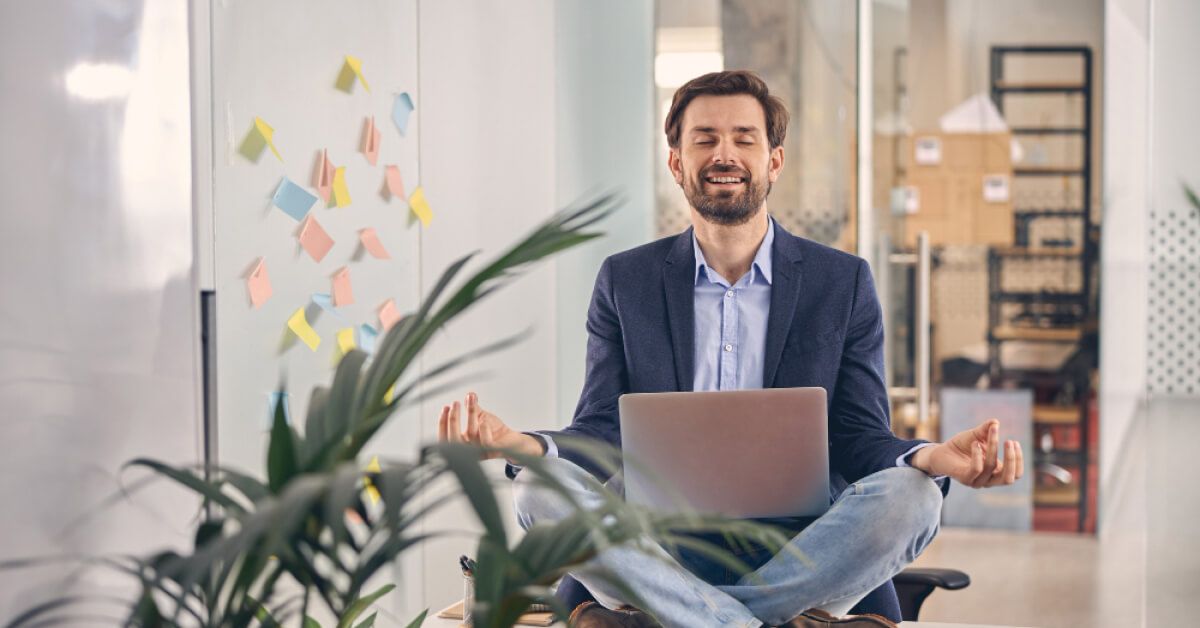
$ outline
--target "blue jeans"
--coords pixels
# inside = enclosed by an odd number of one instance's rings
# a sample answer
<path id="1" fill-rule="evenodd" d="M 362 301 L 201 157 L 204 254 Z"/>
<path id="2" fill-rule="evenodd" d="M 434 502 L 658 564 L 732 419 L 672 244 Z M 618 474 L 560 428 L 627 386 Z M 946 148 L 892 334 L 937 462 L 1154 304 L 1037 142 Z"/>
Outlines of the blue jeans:
<path id="1" fill-rule="evenodd" d="M 848 486 L 827 512 L 794 536 L 789 544 L 793 551 L 782 551 L 769 557 L 752 573 L 730 582 L 711 567 L 698 563 L 681 565 L 666 550 L 649 540 L 604 549 L 582 569 L 572 574 L 602 604 L 613 609 L 624 604 L 620 590 L 600 574 L 616 574 L 645 600 L 646 610 L 667 627 L 781 625 L 809 608 L 821 608 L 839 616 L 911 563 L 936 536 L 943 496 L 935 482 L 918 469 L 897 467 L 880 471 Z M 525 530 L 539 522 L 558 521 L 575 512 L 572 505 L 537 481 L 533 473 L 520 473 L 514 482 L 514 500 L 518 520 Z M 562 458 L 546 458 L 548 468 L 584 508 L 600 505 L 602 497 L 588 482 L 589 472 Z"/>

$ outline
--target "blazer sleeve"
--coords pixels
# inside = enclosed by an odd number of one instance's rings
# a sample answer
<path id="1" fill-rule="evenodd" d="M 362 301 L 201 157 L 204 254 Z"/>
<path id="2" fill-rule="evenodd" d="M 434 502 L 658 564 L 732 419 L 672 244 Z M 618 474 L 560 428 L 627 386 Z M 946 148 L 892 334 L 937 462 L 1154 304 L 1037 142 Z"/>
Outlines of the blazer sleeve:
<path id="1" fill-rule="evenodd" d="M 603 482 L 611 475 L 611 469 L 574 444 L 580 441 L 600 442 L 616 448 L 620 448 L 620 432 L 618 414 L 618 398 L 629 389 L 622 333 L 613 292 L 611 259 L 606 259 L 597 276 L 588 312 L 586 326 L 588 337 L 586 351 L 586 367 L 584 385 L 571 425 L 561 430 L 538 430 L 553 439 L 559 451 L 559 456 L 585 468 Z M 509 466 L 508 477 L 513 477 L 517 470 Z"/>
<path id="2" fill-rule="evenodd" d="M 830 408 L 830 454 L 835 468 L 850 484 L 875 472 L 896 466 L 897 459 L 915 446 L 928 441 L 900 439 L 891 432 L 889 403 L 884 376 L 884 339 L 882 313 L 868 263 L 860 259 L 856 271 L 854 296 L 837 379 Z M 949 482 L 941 482 L 944 493 Z"/>

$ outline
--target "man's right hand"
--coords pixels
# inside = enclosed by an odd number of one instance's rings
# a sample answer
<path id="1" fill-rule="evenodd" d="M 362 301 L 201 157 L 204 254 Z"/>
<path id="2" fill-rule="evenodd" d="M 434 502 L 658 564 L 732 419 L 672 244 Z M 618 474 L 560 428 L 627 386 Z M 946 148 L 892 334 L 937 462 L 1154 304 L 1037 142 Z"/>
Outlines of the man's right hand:
<path id="1" fill-rule="evenodd" d="M 465 401 L 461 404 L 457 401 L 442 407 L 439 419 L 439 442 L 463 442 L 478 445 L 489 450 L 504 449 L 531 456 L 539 456 L 545 454 L 541 442 L 532 436 L 511 429 L 495 415 L 481 408 L 476 394 L 472 392 L 467 394 Z M 465 432 L 461 428 L 460 414 L 462 405 L 466 405 L 467 417 Z M 498 451 L 486 451 L 485 459 L 502 457 L 502 453 Z M 510 458 L 509 463 L 519 464 Z"/>

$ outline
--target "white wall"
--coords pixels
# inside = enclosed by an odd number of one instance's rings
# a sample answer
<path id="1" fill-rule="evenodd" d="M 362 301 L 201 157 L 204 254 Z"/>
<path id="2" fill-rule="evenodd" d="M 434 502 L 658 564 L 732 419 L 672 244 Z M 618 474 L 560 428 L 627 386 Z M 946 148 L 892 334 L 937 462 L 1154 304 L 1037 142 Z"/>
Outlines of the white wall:
<path id="1" fill-rule="evenodd" d="M 446 330 L 424 356 L 425 365 L 532 326 L 533 335 L 518 346 L 473 364 L 467 370 L 488 372 L 472 389 L 479 393 L 482 404 L 517 429 L 553 428 L 568 423 L 582 385 L 586 310 L 595 274 L 605 255 L 647 241 L 652 215 L 652 6 L 638 2 L 598 3 L 536 1 L 503 7 L 464 2 L 425 2 L 420 5 L 422 183 L 437 200 L 438 222 L 423 235 L 421 262 L 426 289 L 445 266 L 464 252 L 481 249 L 486 260 L 556 211 L 585 195 L 614 188 L 624 193 L 628 203 L 601 226 L 610 236 L 558 257 L 489 299 Z M 419 598 L 421 607 L 440 608 L 462 595 L 456 556 L 475 551 L 470 538 L 452 538 L 424 544 Z M 477 526 L 465 507 L 453 507 L 428 521 L 426 531 Z M 422 408 L 424 438 L 435 439 L 437 402 Z M 512 507 L 499 461 L 490 463 L 504 508 Z"/>
<path id="2" fill-rule="evenodd" d="M 556 112 L 556 204 L 559 208 L 599 192 L 616 191 L 626 200 L 616 213 L 598 227 L 608 235 L 557 257 L 557 409 L 555 426 L 569 424 L 583 386 L 586 342 L 585 321 L 595 276 L 605 256 L 649 241 L 653 233 L 654 209 L 655 139 L 663 127 L 654 106 L 653 62 L 654 58 L 654 5 L 636 0 L 597 3 L 586 0 L 572 0 L 555 4 Z"/>
<path id="3" fill-rule="evenodd" d="M 5 201 L 0 214 L 0 469 L 0 561 L 39 555 L 105 555 L 121 552 L 146 552 L 187 545 L 197 502 L 165 481 L 121 499 L 120 490 L 147 475 L 140 471 L 121 472 L 123 462 L 146 454 L 178 465 L 198 460 L 198 336 L 190 206 L 187 3 L 146 2 L 90 3 L 55 1 L 5 4 L 0 15 L 0 179 Z M 128 577 L 105 571 L 90 572 L 72 584 L 60 581 L 75 567 L 67 563 L 46 570 L 0 571 L 0 617 L 8 618 L 46 598 L 74 592 L 96 595 L 130 589 Z"/>
<path id="4" fill-rule="evenodd" d="M 437 212 L 437 222 L 424 235 L 421 245 L 422 282 L 426 290 L 446 266 L 466 252 L 482 250 L 480 262 L 490 258 L 551 214 L 556 206 L 555 113 L 554 5 L 548 0 L 541 0 L 516 7 L 465 2 L 424 2 L 419 6 L 421 99 L 422 179 Z M 471 363 L 468 370 L 488 372 L 470 388 L 479 394 L 481 404 L 517 429 L 527 430 L 553 423 L 556 412 L 555 277 L 552 265 L 543 264 L 523 279 L 501 291 L 451 325 L 424 353 L 425 366 L 532 326 L 532 336 L 512 349 Z M 463 594 L 457 555 L 476 553 L 473 538 L 461 535 L 423 543 L 421 569 L 403 582 L 415 604 L 400 615 L 407 618 L 424 607 L 439 609 Z M 425 522 L 426 532 L 480 529 L 466 504 L 453 504 Z M 423 439 L 435 440 L 438 403 L 432 400 L 421 409 Z M 502 503 L 506 508 L 510 501 L 500 461 L 489 462 Z M 466 387 L 456 392 L 459 399 L 468 391 Z"/>
<path id="5" fill-rule="evenodd" d="M 1101 303 L 1099 412 L 1100 444 L 1099 528 L 1103 533 L 1117 501 L 1117 483 L 1140 458 L 1128 450 L 1136 429 L 1141 430 L 1140 411 L 1146 387 L 1147 219 L 1148 195 L 1150 51 L 1149 0 L 1109 0 L 1105 5 L 1105 40 L 1106 52 L 1103 127 L 1103 196 L 1105 203 L 1101 234 Z"/>

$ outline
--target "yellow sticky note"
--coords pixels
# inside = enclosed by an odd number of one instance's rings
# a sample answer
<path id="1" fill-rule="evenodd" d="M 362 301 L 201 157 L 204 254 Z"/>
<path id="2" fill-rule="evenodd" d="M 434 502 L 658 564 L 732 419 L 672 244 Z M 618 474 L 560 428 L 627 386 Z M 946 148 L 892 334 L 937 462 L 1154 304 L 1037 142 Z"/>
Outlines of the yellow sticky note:
<path id="1" fill-rule="evenodd" d="M 345 177 L 345 167 L 338 167 L 335 172 L 332 187 L 332 192 L 334 203 L 337 207 L 343 207 L 349 205 L 351 201 Z"/>
<path id="2" fill-rule="evenodd" d="M 362 72 L 362 61 L 358 58 L 347 54 L 344 58 L 344 63 L 337 79 L 336 86 L 339 90 L 347 92 L 351 91 L 356 80 L 362 83 L 365 89 L 370 92 L 369 86 Z"/>
<path id="3" fill-rule="evenodd" d="M 353 327 L 347 328 L 338 331 L 336 336 L 339 350 L 344 354 L 356 348 L 355 337 L 355 331 Z"/>
<path id="4" fill-rule="evenodd" d="M 275 156 L 282 162 L 282 158 L 273 142 L 273 128 L 260 118 L 255 116 L 253 126 L 239 147 L 238 152 L 251 161 L 257 162 L 265 148 L 269 147 Z"/>
<path id="5" fill-rule="evenodd" d="M 380 501 L 381 496 L 377 488 L 374 486 L 369 477 L 364 477 L 364 486 L 373 506 Z M 382 469 L 377 456 L 373 456 L 366 468 L 365 471 L 369 473 L 380 473 Z"/>
<path id="6" fill-rule="evenodd" d="M 428 227 L 432 219 L 432 211 L 425 197 L 422 187 L 418 186 L 409 199 L 409 205 L 412 212 L 421 222 L 423 226 Z"/>
<path id="7" fill-rule="evenodd" d="M 313 351 L 316 351 L 321 341 L 320 337 L 312 328 L 307 321 L 305 315 L 305 309 L 302 307 L 297 309 L 289 319 L 287 325 L 290 330 Z"/>

